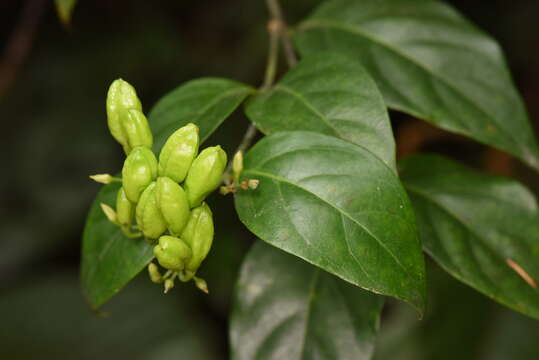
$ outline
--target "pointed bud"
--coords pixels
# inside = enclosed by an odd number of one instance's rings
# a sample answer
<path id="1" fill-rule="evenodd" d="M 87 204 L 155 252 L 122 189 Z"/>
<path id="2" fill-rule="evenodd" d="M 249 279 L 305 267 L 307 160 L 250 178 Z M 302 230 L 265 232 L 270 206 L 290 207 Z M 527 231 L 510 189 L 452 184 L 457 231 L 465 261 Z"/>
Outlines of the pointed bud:
<path id="1" fill-rule="evenodd" d="M 151 149 L 153 142 L 153 136 L 147 120 L 144 114 L 140 110 L 136 109 L 130 109 L 126 111 L 126 116 L 123 118 L 122 125 L 126 135 L 127 139 L 128 146 L 132 149 L 136 147 L 141 146 Z"/>
<path id="2" fill-rule="evenodd" d="M 155 194 L 155 189 L 156 183 L 152 182 L 144 191 L 140 197 L 140 200 L 136 207 L 136 219 L 140 229 L 146 238 L 153 239 L 159 238 L 167 229 L 167 225 L 157 205 L 157 202 Z"/>
<path id="3" fill-rule="evenodd" d="M 158 177 L 156 184 L 156 196 L 158 206 L 162 214 L 168 225 L 169 230 L 174 234 L 180 235 L 188 221 L 190 216 L 190 209 L 186 194 L 181 186 L 169 178 L 167 177 Z"/>
<path id="4" fill-rule="evenodd" d="M 154 248 L 153 252 L 159 263 L 163 267 L 170 270 L 179 271 L 183 270 L 186 262 L 191 257 L 192 253 L 191 250 L 187 244 L 179 238 L 171 236 L 166 235 L 159 237 L 159 243 Z"/>
<path id="5" fill-rule="evenodd" d="M 186 265 L 186 269 L 191 271 L 196 272 L 202 262 L 206 257 L 212 245 L 214 234 L 214 227 L 211 210 L 207 204 L 203 203 L 202 205 L 192 210 L 189 220 L 181 236 L 181 237 L 191 249 L 192 253 L 192 257 Z"/>
<path id="6" fill-rule="evenodd" d="M 222 181 L 222 177 L 227 161 L 226 153 L 222 150 L 220 146 L 205 148 L 193 162 L 186 179 L 184 185 L 191 208 L 199 206 L 206 197 L 219 186 Z"/>
<path id="7" fill-rule="evenodd" d="M 206 282 L 204 279 L 196 277 L 194 277 L 194 280 L 197 287 L 198 288 L 202 291 L 207 294 L 209 293 L 209 290 Z"/>
<path id="8" fill-rule="evenodd" d="M 114 178 L 109 174 L 94 174 L 96 175 L 91 175 L 88 177 L 96 182 L 104 184 L 108 184 L 112 182 Z"/>
<path id="9" fill-rule="evenodd" d="M 132 203 L 137 203 L 142 193 L 151 182 L 156 179 L 157 171 L 157 159 L 150 149 L 143 147 L 138 147 L 133 150 L 126 159 L 122 170 L 123 186 L 127 197 Z"/>
<path id="10" fill-rule="evenodd" d="M 239 181 L 240 175 L 243 170 L 243 155 L 242 151 L 239 151 L 234 155 L 232 168 L 233 170 L 233 176 L 235 181 Z"/>
<path id="11" fill-rule="evenodd" d="M 113 224 L 117 224 L 117 217 L 116 213 L 114 209 L 108 205 L 104 203 L 100 203 L 100 206 L 103 212 L 109 221 L 113 223 Z"/>
<path id="12" fill-rule="evenodd" d="M 152 282 L 156 283 L 160 283 L 163 281 L 161 273 L 160 273 L 157 265 L 153 263 L 150 263 L 148 266 L 148 270 L 149 276 Z"/>
<path id="13" fill-rule="evenodd" d="M 167 294 L 174 286 L 174 280 L 172 279 L 166 279 L 164 282 L 164 293 Z"/>
<path id="14" fill-rule="evenodd" d="M 178 183 L 181 183 L 185 179 L 193 161 L 198 152 L 199 142 L 199 128 L 195 125 L 191 123 L 182 127 L 173 133 L 168 139 L 164 145 L 159 156 L 159 176 L 168 177 Z"/>
<path id="15" fill-rule="evenodd" d="M 124 148 L 127 154 L 130 152 L 131 148 L 129 147 L 127 135 L 122 125 L 122 123 L 127 115 L 127 110 L 134 109 L 142 111 L 142 107 L 135 90 L 129 83 L 121 79 L 118 79 L 113 82 L 109 88 L 107 95 L 106 105 L 108 125 L 110 131 L 112 135 Z"/>

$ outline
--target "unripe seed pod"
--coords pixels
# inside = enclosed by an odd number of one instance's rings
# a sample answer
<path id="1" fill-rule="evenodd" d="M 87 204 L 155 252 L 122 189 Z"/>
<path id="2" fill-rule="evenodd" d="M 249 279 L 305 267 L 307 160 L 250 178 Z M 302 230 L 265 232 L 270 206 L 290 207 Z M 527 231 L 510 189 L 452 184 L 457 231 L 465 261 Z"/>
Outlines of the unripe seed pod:
<path id="1" fill-rule="evenodd" d="M 120 226 L 126 227 L 130 227 L 131 224 L 134 217 L 135 211 L 135 205 L 127 199 L 124 189 L 120 188 L 117 195 L 116 204 L 116 208 L 117 220 Z"/>
<path id="2" fill-rule="evenodd" d="M 121 79 L 117 79 L 110 86 L 107 94 L 106 105 L 108 125 L 110 131 L 112 135 L 124 148 L 127 155 L 131 149 L 130 150 L 127 140 L 127 135 L 122 127 L 122 123 L 128 109 L 136 109 L 142 112 L 142 107 L 135 90 L 129 83 Z"/>
<path id="3" fill-rule="evenodd" d="M 158 177 L 156 184 L 156 193 L 157 203 L 160 210 L 168 225 L 169 230 L 174 234 L 180 235 L 188 221 L 190 216 L 190 209 L 186 194 L 182 187 L 168 177 Z"/>
<path id="4" fill-rule="evenodd" d="M 182 127 L 173 133 L 168 139 L 164 145 L 159 156 L 159 176 L 168 177 L 180 184 L 185 179 L 193 161 L 198 152 L 199 142 L 199 128 L 195 125 L 191 123 Z"/>
<path id="5" fill-rule="evenodd" d="M 146 188 L 157 176 L 157 159 L 150 149 L 143 147 L 137 147 L 129 154 L 124 163 L 122 171 L 122 178 L 123 186 L 127 197 L 132 203 L 137 203 L 142 193 Z"/>
<path id="6" fill-rule="evenodd" d="M 166 231 L 167 225 L 158 207 L 155 192 L 156 183 L 154 182 L 149 184 L 140 197 L 140 200 L 136 207 L 136 219 L 140 229 L 146 238 L 152 239 L 156 239 Z"/>
<path id="7" fill-rule="evenodd" d="M 128 146 L 132 149 L 138 146 L 142 146 L 151 149 L 153 142 L 153 137 L 148 121 L 145 116 L 140 110 L 136 109 L 129 109 L 126 113 L 125 117 L 121 123 L 125 132 L 127 139 Z"/>
<path id="8" fill-rule="evenodd" d="M 186 265 L 186 269 L 195 272 L 207 255 L 211 247 L 214 235 L 214 227 L 211 210 L 207 204 L 203 203 L 202 205 L 192 210 L 189 220 L 181 236 L 182 240 L 184 240 L 191 249 L 192 253 L 192 257 Z"/>
<path id="9" fill-rule="evenodd" d="M 227 156 L 220 146 L 205 148 L 193 162 L 188 174 L 184 185 L 191 208 L 199 206 L 204 199 L 213 191 L 218 187 L 222 180 L 222 176 L 227 162 Z"/>
<path id="10" fill-rule="evenodd" d="M 192 255 L 191 250 L 187 244 L 179 238 L 171 236 L 165 235 L 159 238 L 159 243 L 154 248 L 153 252 L 160 265 L 167 269 L 175 271 L 180 271 L 184 269 L 185 263 Z"/>

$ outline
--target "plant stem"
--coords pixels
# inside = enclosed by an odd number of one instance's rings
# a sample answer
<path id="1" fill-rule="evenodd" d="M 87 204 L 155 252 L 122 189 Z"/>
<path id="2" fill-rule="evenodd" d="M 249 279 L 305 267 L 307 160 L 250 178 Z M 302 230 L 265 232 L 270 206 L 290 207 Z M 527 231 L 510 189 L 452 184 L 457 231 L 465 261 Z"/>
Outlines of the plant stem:
<path id="1" fill-rule="evenodd" d="M 280 4 L 278 0 L 265 0 L 272 19 L 275 23 L 276 30 L 278 33 L 282 43 L 284 53 L 288 66 L 291 67 L 295 66 L 297 62 L 297 58 L 294 51 L 287 27 Z"/>

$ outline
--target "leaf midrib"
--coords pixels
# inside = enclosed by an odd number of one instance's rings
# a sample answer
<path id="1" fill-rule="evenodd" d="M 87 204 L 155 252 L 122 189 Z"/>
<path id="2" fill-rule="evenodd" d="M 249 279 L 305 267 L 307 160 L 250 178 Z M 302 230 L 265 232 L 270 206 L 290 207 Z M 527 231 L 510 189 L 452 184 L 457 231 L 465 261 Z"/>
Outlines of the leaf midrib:
<path id="1" fill-rule="evenodd" d="M 334 124 L 302 95 L 293 89 L 289 87 L 282 84 L 278 84 L 273 88 L 277 91 L 280 90 L 289 94 L 296 98 L 309 110 L 327 125 L 339 138 L 344 139 L 337 128 L 335 124 Z"/>
<path id="2" fill-rule="evenodd" d="M 333 21 L 325 19 L 324 20 L 319 19 L 315 20 L 307 20 L 301 24 L 300 29 L 318 28 L 335 28 L 335 29 L 355 34 L 381 46 L 389 50 L 414 64 L 438 80 L 459 95 L 461 99 L 469 104 L 490 119 L 495 119 L 495 117 L 491 116 L 485 109 L 471 101 L 458 90 L 455 86 L 439 75 L 434 72 L 423 64 L 414 59 L 393 46 L 369 34 L 359 30 L 356 26 L 345 24 L 337 23 Z M 528 152 L 521 148 L 521 143 L 514 138 L 512 132 L 503 130 L 496 121 L 490 121 L 489 123 L 494 126 L 505 135 L 512 140 L 513 145 L 521 151 L 525 153 Z M 470 129 L 466 127 L 466 133 L 471 134 Z"/>
<path id="3" fill-rule="evenodd" d="M 386 246 L 383 242 L 371 233 L 366 226 L 360 223 L 351 215 L 345 211 L 339 208 L 327 201 L 322 198 L 318 195 L 293 182 L 292 182 L 285 178 L 269 173 L 259 170 L 253 169 L 249 169 L 244 171 L 244 173 L 250 173 L 254 175 L 266 177 L 274 180 L 280 182 L 286 183 L 314 196 L 315 197 L 325 204 L 329 205 L 331 207 L 339 213 L 345 216 L 358 226 L 365 231 L 365 233 L 375 240 L 390 256 L 395 262 L 411 279 L 415 279 L 415 277 L 411 275 L 409 271 L 398 259 Z M 352 256 L 352 257 L 356 263 L 358 261 Z"/>

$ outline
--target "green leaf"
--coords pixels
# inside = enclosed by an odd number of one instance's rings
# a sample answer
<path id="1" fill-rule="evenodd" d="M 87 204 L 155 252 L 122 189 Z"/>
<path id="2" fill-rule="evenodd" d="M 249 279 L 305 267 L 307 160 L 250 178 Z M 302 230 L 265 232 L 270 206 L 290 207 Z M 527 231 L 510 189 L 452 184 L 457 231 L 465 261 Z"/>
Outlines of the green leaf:
<path id="1" fill-rule="evenodd" d="M 349 359 L 366 360 L 371 358 L 383 303 L 383 297 L 371 294 L 339 279 L 303 261 L 259 241 L 253 247 L 244 262 L 236 289 L 234 308 L 231 319 L 230 331 L 232 351 L 232 358 L 237 360 L 278 359 L 313 359 L 320 360 Z"/>
<path id="2" fill-rule="evenodd" d="M 83 235 L 83 240 L 81 274 L 82 287 L 86 298 L 92 308 L 97 308 L 106 302 L 109 298 L 117 293 L 153 259 L 152 246 L 142 238 L 132 239 L 125 237 L 118 226 L 111 223 L 105 216 L 100 207 L 100 203 L 106 203 L 114 208 L 117 193 L 120 187 L 120 183 L 112 183 L 103 187 L 96 197 L 88 215 Z"/>
<path id="3" fill-rule="evenodd" d="M 509 307 L 535 318 L 539 318 L 539 292 L 534 279 L 539 279 L 539 216 L 537 203 L 532 193 L 516 181 L 479 173 L 440 156 L 426 155 L 409 158 L 402 162 L 402 179 L 409 193 L 418 217 L 418 223 L 424 248 L 447 271 L 458 279 L 497 301 Z M 521 270 L 527 274 L 518 275 Z"/>
<path id="4" fill-rule="evenodd" d="M 115 208 L 115 198 L 120 185 L 113 183 L 103 187 L 94 202 L 88 216 L 83 235 L 83 242 L 81 276 L 83 290 L 89 303 L 93 308 L 97 308 L 114 295 L 145 267 L 153 259 L 152 247 L 142 239 L 131 239 L 124 236 L 118 227 L 108 221 L 98 205 L 103 202 Z M 208 79 L 196 79 L 179 87 L 164 97 L 149 114 L 150 125 L 154 134 L 154 151 L 158 152 L 170 134 L 180 127 L 190 122 L 199 126 L 201 142 L 207 139 L 215 130 L 241 103 L 252 90 L 248 86 L 225 79 Z"/>
<path id="5" fill-rule="evenodd" d="M 497 43 L 470 23 L 457 12 L 442 2 L 426 0 L 335 0 L 326 2 L 301 24 L 295 36 L 296 43 L 302 55 L 327 51 L 343 53 L 361 61 L 376 81 L 389 106 L 428 121 L 441 128 L 467 136 L 515 155 L 532 167 L 539 170 L 539 150 L 522 101 L 515 88 L 502 53 Z"/>
<path id="6" fill-rule="evenodd" d="M 308 56 L 301 61 L 275 86 L 270 90 L 256 95 L 246 106 L 246 112 L 251 121 L 262 131 L 267 134 L 289 130 L 308 130 L 334 136 L 365 147 L 374 153 L 390 167 L 395 169 L 395 145 L 389 119 L 384 101 L 375 84 L 359 62 L 334 54 L 323 53 Z"/>
<path id="7" fill-rule="evenodd" d="M 171 134 L 180 127 L 190 122 L 197 124 L 200 130 L 201 142 L 205 141 L 217 128 L 243 101 L 249 94 L 253 93 L 254 89 L 246 85 L 226 79 L 216 78 L 200 78 L 188 82 L 178 87 L 160 99 L 149 113 L 150 125 L 155 137 L 154 142 L 154 151 L 158 151 Z"/>
<path id="8" fill-rule="evenodd" d="M 260 184 L 256 190 L 240 191 L 236 194 L 236 208 L 242 222 L 256 235 L 263 240 L 303 259 L 353 284 L 374 292 L 396 297 L 412 304 L 421 312 L 424 306 L 425 294 L 424 261 L 416 228 L 414 214 L 406 194 L 395 173 L 373 154 L 364 148 L 336 138 L 311 132 L 278 132 L 265 138 L 250 150 L 245 158 L 245 169 L 242 173 L 243 178 L 260 179 Z"/>
<path id="9" fill-rule="evenodd" d="M 74 8 L 77 2 L 77 0 L 55 0 L 55 4 L 57 13 L 60 20 L 64 25 L 69 26 L 71 22 L 71 19 Z"/>

